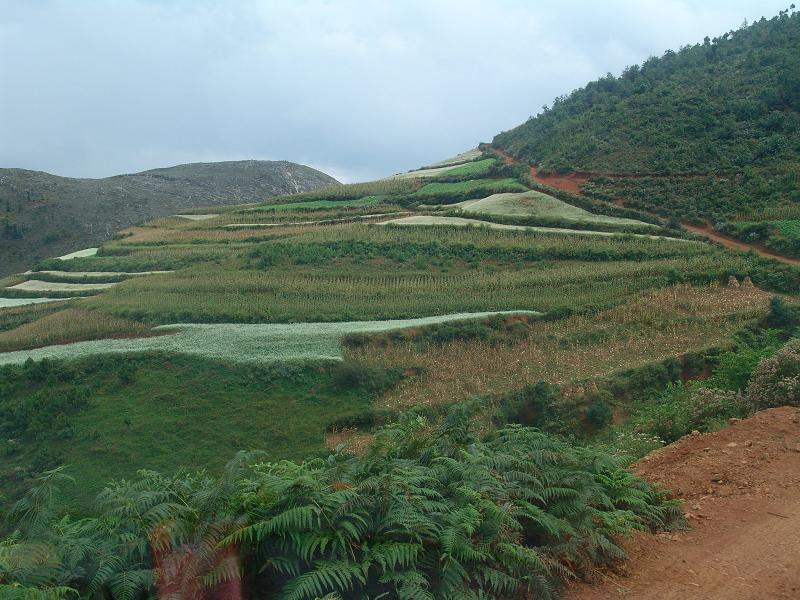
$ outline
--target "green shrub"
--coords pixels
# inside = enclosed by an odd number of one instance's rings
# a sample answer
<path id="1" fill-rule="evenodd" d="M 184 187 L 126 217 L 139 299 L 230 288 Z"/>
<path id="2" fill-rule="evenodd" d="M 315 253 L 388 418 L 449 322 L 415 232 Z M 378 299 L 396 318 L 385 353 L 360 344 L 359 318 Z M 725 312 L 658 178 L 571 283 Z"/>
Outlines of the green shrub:
<path id="1" fill-rule="evenodd" d="M 613 408 L 609 403 L 609 399 L 613 399 L 608 391 L 598 395 L 591 403 L 586 413 L 587 420 L 595 429 L 599 429 L 605 426 L 611 422 L 613 415 Z"/>
<path id="2" fill-rule="evenodd" d="M 774 355 L 761 361 L 754 372 L 747 391 L 749 401 L 758 409 L 772 408 L 785 405 L 800 406 L 800 340 L 796 339 L 789 342 Z"/>

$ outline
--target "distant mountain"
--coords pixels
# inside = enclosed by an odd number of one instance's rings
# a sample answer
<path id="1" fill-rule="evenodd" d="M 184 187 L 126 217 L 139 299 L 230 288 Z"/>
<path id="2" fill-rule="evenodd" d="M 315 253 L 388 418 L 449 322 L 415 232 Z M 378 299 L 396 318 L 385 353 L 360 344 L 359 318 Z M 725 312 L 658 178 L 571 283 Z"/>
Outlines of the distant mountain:
<path id="1" fill-rule="evenodd" d="M 82 179 L 61 177 L 42 172 L 19 169 L 0 169 L 0 276 L 26 269 L 38 259 L 62 254 L 106 240 L 121 229 L 144 220 L 202 206 L 224 205 L 260 201 L 272 196 L 311 191 L 338 183 L 335 179 L 313 168 L 285 161 L 246 161 L 187 164 L 100 179 Z"/>

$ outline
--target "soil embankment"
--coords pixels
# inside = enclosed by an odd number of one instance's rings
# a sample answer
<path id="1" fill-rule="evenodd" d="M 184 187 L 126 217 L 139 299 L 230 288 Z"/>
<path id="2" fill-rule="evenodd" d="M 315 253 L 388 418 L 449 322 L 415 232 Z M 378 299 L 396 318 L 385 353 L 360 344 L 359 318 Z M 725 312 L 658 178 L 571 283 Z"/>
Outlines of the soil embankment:
<path id="1" fill-rule="evenodd" d="M 800 409 L 785 407 L 764 411 L 715 433 L 691 435 L 646 457 L 634 465 L 634 472 L 650 481 L 661 483 L 683 500 L 690 529 L 670 534 L 637 534 L 625 544 L 631 559 L 622 565 L 620 573 L 600 575 L 597 583 L 572 585 L 565 597 L 569 600 L 640 599 L 677 600 L 726 600 L 799 599 L 800 593 Z"/>

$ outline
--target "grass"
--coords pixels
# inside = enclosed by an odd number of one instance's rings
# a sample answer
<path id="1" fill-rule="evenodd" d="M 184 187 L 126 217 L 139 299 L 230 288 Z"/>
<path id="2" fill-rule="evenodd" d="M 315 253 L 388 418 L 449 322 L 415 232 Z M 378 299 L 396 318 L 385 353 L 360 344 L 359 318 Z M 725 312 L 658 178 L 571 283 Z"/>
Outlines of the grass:
<path id="1" fill-rule="evenodd" d="M 778 232 L 781 236 L 796 240 L 800 240 L 800 219 L 783 219 L 781 220 L 762 221 L 758 222 L 748 221 L 736 222 L 735 225 L 738 228 L 743 228 L 755 225 L 764 225 Z"/>
<path id="2" fill-rule="evenodd" d="M 6 331 L 0 331 L 0 352 L 16 351 L 56 344 L 65 344 L 83 340 L 89 340 L 119 336 L 138 336 L 151 335 L 149 327 L 141 323 L 115 317 L 95 311 L 88 311 L 75 308 L 66 308 Z M 2 354 L 0 354 L 0 365 L 2 362 Z"/>
<path id="3" fill-rule="evenodd" d="M 97 312 L 69 309 L 0 334 L 0 350 L 28 347 L 36 349 L 0 353 L 0 365 L 20 364 L 29 359 L 73 360 L 89 356 L 144 352 L 159 352 L 188 355 L 237 363 L 266 363 L 293 360 L 338 360 L 342 358 L 341 341 L 343 336 L 422 326 L 439 323 L 485 318 L 497 313 L 452 314 L 417 319 L 362 322 L 274 324 L 179 324 L 163 326 L 152 331 L 141 323 L 107 316 Z M 134 339 L 97 339 L 122 335 L 141 336 Z M 152 337 L 141 337 L 155 333 L 171 334 Z M 45 344 L 63 344 L 50 347 Z M 93 341 L 74 341 L 81 339 Z"/>
<path id="4" fill-rule="evenodd" d="M 94 494 L 111 479 L 132 476 L 141 468 L 172 472 L 179 466 L 218 472 L 237 450 L 262 450 L 268 460 L 299 459 L 324 453 L 325 430 L 336 415 L 358 414 L 371 405 L 375 392 L 360 386 L 345 387 L 337 383 L 337 366 L 285 366 L 268 369 L 231 365 L 185 356 L 146 355 L 87 360 L 70 367 L 53 367 L 54 376 L 24 377 L 24 367 L 0 369 L 0 377 L 6 385 L 0 404 L 43 395 L 49 399 L 76 392 L 90 396 L 89 406 L 69 418 L 67 425 L 50 426 L 39 440 L 26 436 L 18 454 L 0 453 L 0 472 L 11 473 L 17 466 L 26 469 L 33 462 L 47 460 L 68 466 L 68 472 L 79 479 L 79 485 L 65 487 L 59 501 L 79 513 L 90 509 Z M 0 489 L 8 501 L 19 488 L 19 483 L 3 478 Z"/>

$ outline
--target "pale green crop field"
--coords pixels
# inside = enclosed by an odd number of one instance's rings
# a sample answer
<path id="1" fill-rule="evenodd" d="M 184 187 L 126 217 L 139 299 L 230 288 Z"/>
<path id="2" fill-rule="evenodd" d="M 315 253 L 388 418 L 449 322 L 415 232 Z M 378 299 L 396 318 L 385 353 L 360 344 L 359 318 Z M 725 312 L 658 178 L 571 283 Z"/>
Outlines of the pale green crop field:
<path id="1" fill-rule="evenodd" d="M 57 302 L 67 300 L 64 298 L 4 298 L 0 297 L 0 309 L 5 308 L 9 308 L 49 302 Z"/>
<path id="2" fill-rule="evenodd" d="M 98 248 L 94 247 L 76 251 L 56 258 L 63 260 L 70 260 L 76 258 L 83 258 L 93 256 L 97 254 Z"/>
<path id="3" fill-rule="evenodd" d="M 521 193 L 509 193 L 495 194 L 479 200 L 469 200 L 451 205 L 446 208 L 456 208 L 469 213 L 504 216 L 529 216 L 588 222 L 625 225 L 653 226 L 638 220 L 595 214 L 576 206 L 571 205 L 549 195 L 536 191 L 528 191 Z"/>
<path id="4" fill-rule="evenodd" d="M 32 279 L 9 287 L 8 289 L 16 290 L 29 291 L 89 291 L 106 289 L 117 284 L 115 283 L 70 283 L 42 281 L 34 279 Z"/>
<path id="5" fill-rule="evenodd" d="M 217 217 L 220 213 L 208 213 L 204 214 L 177 214 L 173 216 L 176 217 L 193 221 L 202 221 Z"/>
<path id="6" fill-rule="evenodd" d="M 541 233 L 548 233 L 578 236 L 586 235 L 607 237 L 622 236 L 630 236 L 639 238 L 658 239 L 689 242 L 689 240 L 682 240 L 678 238 L 640 234 L 559 228 L 502 224 L 470 218 L 437 216 L 433 215 L 419 215 L 389 220 L 376 224 L 378 225 L 413 226 L 437 226 L 480 227 L 502 230 L 529 231 Z"/>
<path id="7" fill-rule="evenodd" d="M 475 148 L 459 154 L 448 159 L 443 160 L 425 167 L 426 169 L 444 167 L 457 165 L 476 160 L 482 156 L 482 151 L 477 148 Z"/>
<path id="8" fill-rule="evenodd" d="M 51 346 L 31 350 L 0 353 L 0 365 L 24 363 L 29 358 L 34 360 L 49 359 L 71 360 L 99 354 L 115 354 L 139 352 L 161 352 L 191 355 L 237 363 L 267 363 L 288 360 L 342 360 L 341 339 L 348 334 L 381 332 L 430 325 L 440 323 L 484 318 L 505 314 L 538 314 L 532 311 L 494 311 L 474 313 L 460 313 L 412 319 L 397 320 L 284 324 L 179 324 L 160 326 L 153 330 L 172 334 L 146 338 L 98 340 Z"/>

